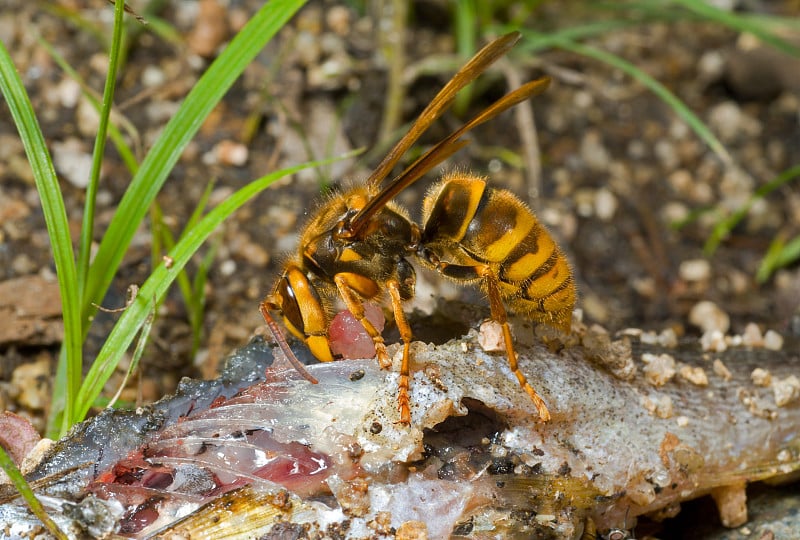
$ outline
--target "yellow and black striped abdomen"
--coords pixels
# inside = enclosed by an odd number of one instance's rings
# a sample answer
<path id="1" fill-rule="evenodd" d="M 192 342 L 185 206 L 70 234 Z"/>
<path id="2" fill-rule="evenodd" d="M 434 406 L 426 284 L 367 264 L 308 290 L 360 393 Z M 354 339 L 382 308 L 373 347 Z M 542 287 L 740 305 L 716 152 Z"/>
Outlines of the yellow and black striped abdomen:
<path id="1" fill-rule="evenodd" d="M 423 242 L 443 261 L 460 266 L 489 266 L 497 279 L 501 294 L 512 310 L 537 322 L 542 322 L 569 331 L 572 311 L 576 300 L 576 292 L 569 263 L 559 247 L 527 206 L 509 191 L 488 187 L 484 179 L 465 174 L 455 174 L 446 177 L 430 191 L 424 205 Z"/>

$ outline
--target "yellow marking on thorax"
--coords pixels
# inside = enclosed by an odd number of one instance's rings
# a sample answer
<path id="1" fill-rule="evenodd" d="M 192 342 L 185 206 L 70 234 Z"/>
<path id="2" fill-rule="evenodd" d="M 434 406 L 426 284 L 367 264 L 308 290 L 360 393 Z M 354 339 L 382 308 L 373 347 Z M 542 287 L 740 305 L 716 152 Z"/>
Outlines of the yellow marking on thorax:
<path id="1" fill-rule="evenodd" d="M 351 248 L 346 248 L 340 253 L 339 260 L 343 262 L 350 262 L 357 261 L 362 259 L 361 255 L 360 255 Z"/>

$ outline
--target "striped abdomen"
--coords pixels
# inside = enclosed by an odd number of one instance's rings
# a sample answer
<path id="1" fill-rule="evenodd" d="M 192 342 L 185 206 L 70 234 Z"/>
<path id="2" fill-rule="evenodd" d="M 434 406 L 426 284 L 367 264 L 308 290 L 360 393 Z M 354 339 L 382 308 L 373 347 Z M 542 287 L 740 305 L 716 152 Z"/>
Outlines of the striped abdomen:
<path id="1" fill-rule="evenodd" d="M 534 320 L 568 331 L 576 298 L 576 292 L 569 263 L 556 243 L 527 206 L 509 191 L 488 187 L 484 179 L 466 174 L 458 173 L 446 177 L 432 188 L 426 198 L 424 208 L 422 244 L 442 261 L 447 262 L 452 271 L 444 272 L 448 276 L 466 281 L 478 280 L 476 273 L 467 270 L 488 266 L 497 279 L 501 294 L 512 310 Z M 463 267 L 462 276 L 457 272 Z"/>

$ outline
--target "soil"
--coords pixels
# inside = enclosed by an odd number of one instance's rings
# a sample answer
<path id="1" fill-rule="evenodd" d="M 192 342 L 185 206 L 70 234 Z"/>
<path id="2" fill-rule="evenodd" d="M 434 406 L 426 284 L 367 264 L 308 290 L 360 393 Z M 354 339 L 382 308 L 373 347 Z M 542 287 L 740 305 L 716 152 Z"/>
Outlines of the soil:
<path id="1" fill-rule="evenodd" d="M 711 256 L 702 251 L 718 218 L 741 206 L 756 189 L 800 161 L 800 80 L 800 62 L 757 44 L 750 38 L 706 22 L 650 23 L 606 34 L 586 42 L 622 57 L 654 77 L 686 103 L 720 139 L 731 160 L 721 159 L 663 102 L 628 75 L 597 61 L 556 49 L 530 55 L 522 44 L 474 87 L 464 114 L 447 113 L 420 141 L 433 144 L 506 91 L 509 80 L 527 81 L 546 73 L 554 78 L 550 89 L 530 101 L 536 117 L 507 113 L 472 132 L 469 146 L 447 162 L 445 170 L 470 170 L 489 177 L 493 186 L 509 189 L 531 205 L 573 262 L 584 320 L 615 331 L 630 327 L 675 330 L 678 335 L 699 336 L 702 331 L 689 323 L 691 309 L 701 300 L 711 300 L 718 309 L 711 316 L 731 319 L 729 333 L 741 333 L 750 322 L 783 334 L 800 334 L 800 270 L 795 263 L 759 285 L 754 276 L 773 239 L 800 235 L 800 191 L 795 180 L 758 202 Z M 377 29 L 391 22 L 349 2 L 310 2 L 247 69 L 183 154 L 157 200 L 174 235 L 180 232 L 209 182 L 215 181 L 211 205 L 249 181 L 281 167 L 367 145 L 367 156 L 295 175 L 268 189 L 226 222 L 216 236 L 218 251 L 209 271 L 201 347 L 192 357 L 191 331 L 182 297 L 175 287 L 161 310 L 139 375 L 122 398 L 130 403 L 154 400 L 171 391 L 182 375 L 212 377 L 221 358 L 264 325 L 257 306 L 272 285 L 322 190 L 364 179 L 391 143 L 379 137 L 387 88 L 387 60 L 378 46 Z M 0 407 L 28 416 L 41 430 L 46 400 L 22 397 L 33 382 L 46 397 L 59 342 L 52 256 L 32 176 L 6 106 L 0 107 L 0 286 L 11 283 L 0 303 L 0 317 L 22 324 L 16 336 L 0 332 Z M 105 69 L 104 42 L 88 30 L 96 25 L 106 30 L 113 14 L 106 3 L 63 0 L 45 10 L 37 3 L 8 0 L 0 18 L 0 35 L 25 82 L 60 175 L 67 213 L 77 239 L 84 201 L 84 183 L 94 140 L 95 117 L 76 83 L 58 67 L 38 38 L 48 41 L 97 93 L 102 91 Z M 209 62 L 262 1 L 173 0 L 157 13 L 179 36 L 172 42 L 146 29 L 133 35 L 117 89 L 117 111 L 127 124 L 125 133 L 140 159 Z M 390 132 L 398 136 L 464 59 L 455 57 L 452 13 L 446 2 L 414 2 L 402 47 L 405 55 L 401 122 Z M 139 230 L 103 306 L 122 307 L 128 285 L 142 283 L 151 268 L 150 225 Z M 100 239 L 132 175 L 109 144 L 100 186 L 95 238 Z M 602 16 L 575 3 L 568 8 L 545 3 L 525 23 L 541 32 L 576 25 Z M 438 297 L 482 302 L 480 295 L 421 272 L 417 308 L 424 310 Z M 100 313 L 85 350 L 91 361 L 118 314 Z M 399 195 L 416 220 L 429 179 Z M 775 15 L 798 15 L 796 1 L 757 4 Z M 35 295 L 42 309 L 19 313 L 19 294 Z M 522 145 L 537 136 L 542 163 L 531 162 Z M 40 366 L 21 380 L 18 368 Z M 122 372 L 108 383 L 111 390 L 120 383 Z M 496 13 L 499 23 L 511 13 Z"/>

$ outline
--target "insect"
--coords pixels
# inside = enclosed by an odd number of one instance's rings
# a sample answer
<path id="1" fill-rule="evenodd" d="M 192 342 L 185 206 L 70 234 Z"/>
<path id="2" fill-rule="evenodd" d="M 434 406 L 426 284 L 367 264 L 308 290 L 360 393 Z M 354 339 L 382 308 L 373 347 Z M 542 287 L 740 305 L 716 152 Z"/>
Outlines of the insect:
<path id="1" fill-rule="evenodd" d="M 489 186 L 486 179 L 467 172 L 449 173 L 431 188 L 424 200 L 422 226 L 412 222 L 407 211 L 392 201 L 395 196 L 468 143 L 460 138 L 468 131 L 543 90 L 549 85 L 549 77 L 538 78 L 505 95 L 430 149 L 382 188 L 381 184 L 412 145 L 451 104 L 456 94 L 511 48 L 521 36 L 516 31 L 492 41 L 459 70 L 426 107 L 408 131 L 378 165 L 364 183 L 334 195 L 324 202 L 301 233 L 297 256 L 289 260 L 271 292 L 259 307 L 278 344 L 292 364 L 312 382 L 317 382 L 302 367 L 289 348 L 270 312 L 279 311 L 288 330 L 304 341 L 314 355 L 323 362 L 334 361 L 327 334 L 335 297 L 340 298 L 374 341 L 379 365 L 385 369 L 391 365 L 383 339 L 364 314 L 364 301 L 379 299 L 387 292 L 404 347 L 397 395 L 401 423 L 410 424 L 409 382 L 411 330 L 403 310 L 403 302 L 413 298 L 416 278 L 410 258 L 458 283 L 479 285 L 488 297 L 492 318 L 502 326 L 505 348 L 511 370 L 534 403 L 542 422 L 551 419 L 546 405 L 518 367 L 505 306 L 535 322 L 541 322 L 569 332 L 576 293 L 570 266 L 562 251 L 532 213 L 512 192 Z"/>

